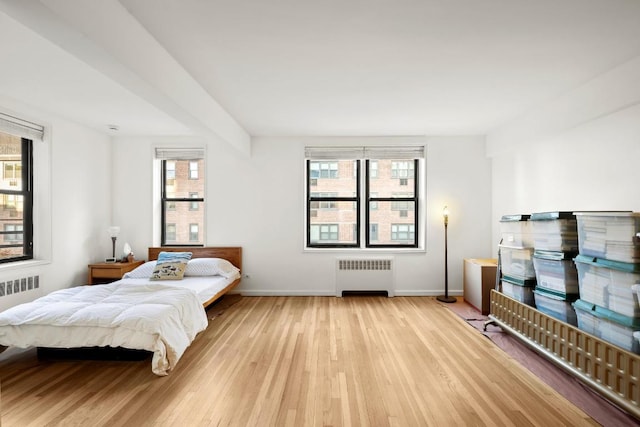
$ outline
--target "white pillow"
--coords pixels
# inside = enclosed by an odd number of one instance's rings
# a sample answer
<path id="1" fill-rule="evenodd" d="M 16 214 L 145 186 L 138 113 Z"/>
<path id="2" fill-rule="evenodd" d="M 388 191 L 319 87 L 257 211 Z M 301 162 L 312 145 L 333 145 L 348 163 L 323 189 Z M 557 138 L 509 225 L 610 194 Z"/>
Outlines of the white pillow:
<path id="1" fill-rule="evenodd" d="M 188 261 L 184 276 L 214 276 L 219 275 L 228 278 L 239 277 L 240 270 L 228 261 L 220 258 L 195 258 Z M 126 273 L 122 278 L 149 278 L 152 274 L 156 266 L 157 261 L 148 261 L 131 271 Z"/>
<path id="2" fill-rule="evenodd" d="M 124 274 L 123 278 L 146 278 L 150 277 L 154 270 L 156 266 L 156 261 L 148 261 L 131 271 Z"/>
<path id="3" fill-rule="evenodd" d="M 219 275 L 228 278 L 239 277 L 240 270 L 228 261 L 220 258 L 195 258 L 188 261 L 185 276 L 212 276 Z"/>

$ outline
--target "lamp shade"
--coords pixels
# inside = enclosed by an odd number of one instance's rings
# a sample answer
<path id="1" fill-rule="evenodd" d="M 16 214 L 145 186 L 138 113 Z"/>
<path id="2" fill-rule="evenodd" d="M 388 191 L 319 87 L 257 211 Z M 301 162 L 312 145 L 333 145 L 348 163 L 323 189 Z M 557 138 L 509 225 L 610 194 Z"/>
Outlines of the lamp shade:
<path id="1" fill-rule="evenodd" d="M 443 216 L 445 225 L 447 225 L 448 224 L 449 212 L 448 206 L 445 205 L 443 209 Z"/>
<path id="2" fill-rule="evenodd" d="M 120 227 L 118 226 L 111 226 L 108 228 L 108 232 L 111 238 L 116 237 L 117 237 L 120 231 Z"/>

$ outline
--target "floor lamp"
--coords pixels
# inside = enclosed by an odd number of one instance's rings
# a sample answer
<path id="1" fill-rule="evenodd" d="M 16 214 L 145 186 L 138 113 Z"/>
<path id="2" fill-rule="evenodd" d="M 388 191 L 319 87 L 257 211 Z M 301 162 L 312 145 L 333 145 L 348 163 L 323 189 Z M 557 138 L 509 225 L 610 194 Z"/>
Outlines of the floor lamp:
<path id="1" fill-rule="evenodd" d="M 445 294 L 437 297 L 437 300 L 446 303 L 453 303 L 457 301 L 457 299 L 448 295 L 448 264 L 447 241 L 447 233 L 448 223 L 449 211 L 446 205 L 443 210 L 444 223 L 445 231 Z"/>

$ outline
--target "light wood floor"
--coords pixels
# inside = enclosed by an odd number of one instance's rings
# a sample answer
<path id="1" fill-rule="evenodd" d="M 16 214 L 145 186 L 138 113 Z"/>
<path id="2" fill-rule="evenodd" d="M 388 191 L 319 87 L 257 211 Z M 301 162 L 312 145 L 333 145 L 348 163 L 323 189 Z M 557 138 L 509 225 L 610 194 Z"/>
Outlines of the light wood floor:
<path id="1" fill-rule="evenodd" d="M 516 426 L 597 425 L 594 421 L 507 356 L 491 342 L 431 297 L 348 297 L 245 297 L 211 322 L 207 330 L 200 334 L 168 377 L 157 377 L 151 373 L 150 360 L 139 362 L 112 362 L 84 361 L 38 362 L 33 350 L 17 352 L 10 348 L 0 360 L 2 426 L 81 425 L 129 425 L 206 426 L 210 425 L 257 426 L 279 425 L 388 426 L 512 425 Z"/>

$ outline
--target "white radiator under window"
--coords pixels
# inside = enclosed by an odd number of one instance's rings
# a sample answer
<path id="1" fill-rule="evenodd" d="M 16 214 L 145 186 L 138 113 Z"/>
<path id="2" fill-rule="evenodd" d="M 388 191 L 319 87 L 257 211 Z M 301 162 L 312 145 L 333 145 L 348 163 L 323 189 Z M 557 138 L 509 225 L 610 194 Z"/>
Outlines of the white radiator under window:
<path id="1" fill-rule="evenodd" d="M 395 292 L 395 280 L 393 266 L 393 258 L 386 257 L 384 258 L 341 258 L 336 260 L 336 296 L 341 297 L 344 291 L 365 292 L 387 292 L 388 297 L 393 297 Z"/>

